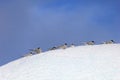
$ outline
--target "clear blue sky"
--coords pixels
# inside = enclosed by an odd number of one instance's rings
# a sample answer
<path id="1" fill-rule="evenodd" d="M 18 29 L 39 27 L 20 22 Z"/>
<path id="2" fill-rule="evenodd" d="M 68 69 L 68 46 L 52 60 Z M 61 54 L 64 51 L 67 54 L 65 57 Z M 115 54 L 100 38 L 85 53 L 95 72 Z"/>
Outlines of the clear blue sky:
<path id="1" fill-rule="evenodd" d="M 70 44 L 73 43 L 80 46 L 80 42 L 88 41 L 93 40 L 97 42 L 95 43 L 100 43 L 104 41 L 112 39 L 119 43 L 120 39 L 120 0 L 0 0 L 0 65 L 2 65 L 11 61 L 19 58 L 23 55 L 29 52 L 28 48 L 29 49 L 33 48 L 40 47 L 45 51 L 49 49 L 51 47 L 56 45 L 60 45 L 66 43 Z"/>

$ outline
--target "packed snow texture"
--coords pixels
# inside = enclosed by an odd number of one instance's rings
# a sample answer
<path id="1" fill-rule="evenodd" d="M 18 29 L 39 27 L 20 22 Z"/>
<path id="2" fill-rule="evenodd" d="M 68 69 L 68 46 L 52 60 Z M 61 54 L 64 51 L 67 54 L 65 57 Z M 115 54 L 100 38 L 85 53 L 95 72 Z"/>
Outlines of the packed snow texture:
<path id="1" fill-rule="evenodd" d="M 103 44 L 99 45 L 95 45 L 79 46 L 72 48 L 62 49 L 49 51 L 39 54 L 31 56 L 23 57 L 22 58 L 9 63 L 5 65 L 0 67 L 0 80 L 120 80 L 120 44 Z"/>

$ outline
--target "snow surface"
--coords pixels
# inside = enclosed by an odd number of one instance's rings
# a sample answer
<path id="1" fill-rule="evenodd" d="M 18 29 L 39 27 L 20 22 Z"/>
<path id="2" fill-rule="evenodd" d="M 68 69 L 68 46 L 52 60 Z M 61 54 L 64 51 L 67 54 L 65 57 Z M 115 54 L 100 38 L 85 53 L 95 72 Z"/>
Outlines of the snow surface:
<path id="1" fill-rule="evenodd" d="M 39 54 L 32 56 L 22 57 L 22 58 L 11 62 L 5 65 L 0 67 L 0 80 L 120 80 L 120 44 L 103 44 L 99 45 L 96 45 L 80 46 L 72 48 L 62 49 L 49 51 Z"/>

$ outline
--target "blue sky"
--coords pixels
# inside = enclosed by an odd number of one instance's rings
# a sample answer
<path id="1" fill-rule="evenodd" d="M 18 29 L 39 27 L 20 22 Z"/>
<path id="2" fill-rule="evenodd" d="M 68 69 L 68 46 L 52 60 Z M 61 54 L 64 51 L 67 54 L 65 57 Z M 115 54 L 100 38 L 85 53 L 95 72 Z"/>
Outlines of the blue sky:
<path id="1" fill-rule="evenodd" d="M 120 28 L 120 1 L 118 0 L 0 0 L 0 65 L 2 65 L 19 58 L 23 55 L 29 52 L 28 48 L 29 49 L 33 48 L 40 47 L 45 51 L 49 49 L 50 47 L 63 44 L 66 43 L 70 44 L 73 43 L 77 45 L 81 45 L 81 42 L 94 40 L 96 43 L 100 43 L 104 41 L 113 39 L 117 42 L 120 42 Z"/>

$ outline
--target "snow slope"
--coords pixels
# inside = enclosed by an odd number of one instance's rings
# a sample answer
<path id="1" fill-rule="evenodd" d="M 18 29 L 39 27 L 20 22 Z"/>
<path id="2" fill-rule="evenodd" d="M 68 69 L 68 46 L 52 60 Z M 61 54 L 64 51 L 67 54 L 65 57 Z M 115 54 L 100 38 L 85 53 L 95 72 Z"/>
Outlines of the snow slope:
<path id="1" fill-rule="evenodd" d="M 45 52 L 37 55 L 25 57 L 22 58 L 9 63 L 5 65 L 0 67 L 0 80 L 120 80 L 120 44 L 100 44 L 102 45 L 97 45 L 89 46 L 91 45 L 85 46 L 80 46 L 73 48 L 68 48 L 64 50 L 62 49 L 50 51 Z"/>

